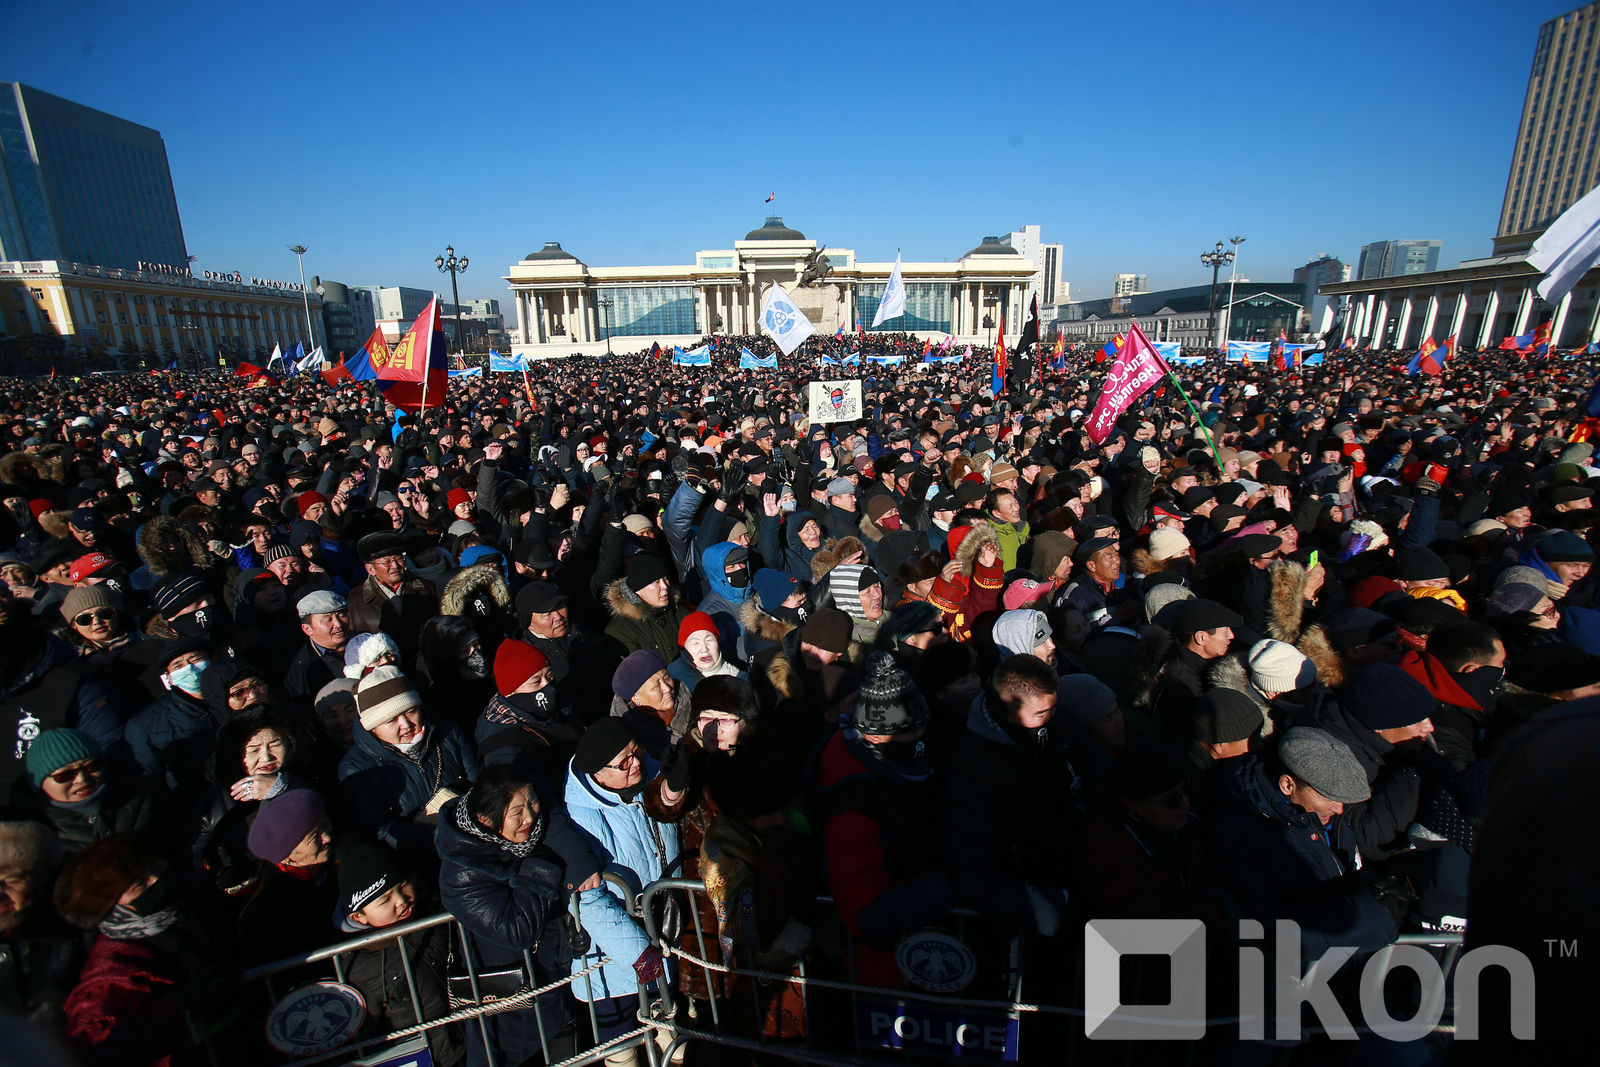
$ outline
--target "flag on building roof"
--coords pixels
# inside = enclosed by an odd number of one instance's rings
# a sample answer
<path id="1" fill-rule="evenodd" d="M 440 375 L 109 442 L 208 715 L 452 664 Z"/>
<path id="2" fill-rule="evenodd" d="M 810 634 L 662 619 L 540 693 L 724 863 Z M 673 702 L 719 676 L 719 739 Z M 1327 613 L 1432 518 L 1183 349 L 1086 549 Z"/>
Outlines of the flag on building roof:
<path id="1" fill-rule="evenodd" d="M 877 329 L 880 324 L 891 319 L 897 318 L 903 314 L 906 301 L 906 290 L 902 275 L 901 256 L 897 252 L 897 257 L 876 310 L 872 324 L 872 329 Z"/>
<path id="2" fill-rule="evenodd" d="M 771 203 L 775 198 L 775 190 L 763 201 L 766 203 Z"/>

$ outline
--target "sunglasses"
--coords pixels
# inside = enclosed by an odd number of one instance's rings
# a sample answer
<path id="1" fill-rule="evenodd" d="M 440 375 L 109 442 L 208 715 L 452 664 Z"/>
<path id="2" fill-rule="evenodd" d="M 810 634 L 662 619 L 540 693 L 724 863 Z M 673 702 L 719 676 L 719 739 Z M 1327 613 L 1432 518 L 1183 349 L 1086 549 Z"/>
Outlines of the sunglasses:
<path id="1" fill-rule="evenodd" d="M 104 760 L 92 759 L 75 766 L 60 769 L 48 775 L 49 780 L 58 784 L 65 785 L 74 782 L 80 775 L 91 779 L 99 777 L 104 769 Z"/>
<path id="2" fill-rule="evenodd" d="M 84 612 L 74 617 L 73 624 L 80 626 L 88 626 L 97 621 L 111 621 L 117 618 L 117 612 L 113 609 L 104 609 Z"/>
<path id="3" fill-rule="evenodd" d="M 623 770 L 630 766 L 640 763 L 640 757 L 636 754 L 632 754 L 624 757 L 621 761 L 615 764 L 609 764 L 603 769 L 619 770 Z"/>
<path id="4" fill-rule="evenodd" d="M 242 699 L 252 693 L 262 692 L 266 691 L 266 684 L 257 678 L 241 683 L 230 689 L 227 695 L 229 699 Z"/>

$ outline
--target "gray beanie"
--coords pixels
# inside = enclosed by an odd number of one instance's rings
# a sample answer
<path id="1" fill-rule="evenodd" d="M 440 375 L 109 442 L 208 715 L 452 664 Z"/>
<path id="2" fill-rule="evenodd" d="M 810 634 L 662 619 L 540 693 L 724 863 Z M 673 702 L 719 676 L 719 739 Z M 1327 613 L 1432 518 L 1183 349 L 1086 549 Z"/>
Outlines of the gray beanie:
<path id="1" fill-rule="evenodd" d="M 1058 705 L 1071 712 L 1079 726 L 1087 728 L 1102 720 L 1117 708 L 1117 700 L 1115 694 L 1108 686 L 1091 674 L 1073 674 L 1062 677 L 1058 685 Z"/>
<path id="2" fill-rule="evenodd" d="M 866 665 L 866 676 L 858 691 L 851 721 L 863 734 L 888 735 L 910 730 L 926 724 L 931 716 L 928 705 L 908 674 L 898 667 L 890 654 L 880 651 L 871 653 Z"/>
<path id="3" fill-rule="evenodd" d="M 1144 605 L 1147 619 L 1158 625 L 1163 624 L 1158 617 L 1163 608 L 1180 601 L 1194 599 L 1195 594 L 1189 588 L 1175 582 L 1161 582 L 1150 587 L 1144 596 Z"/>
<path id="4" fill-rule="evenodd" d="M 1328 732 L 1314 727 L 1294 727 L 1284 734 L 1277 751 L 1278 757 L 1290 774 L 1330 800 L 1343 804 L 1361 803 L 1371 797 L 1371 789 L 1362 766 L 1346 744 Z"/>
<path id="5" fill-rule="evenodd" d="M 1052 635 L 1053 629 L 1044 613 L 1036 609 L 1023 608 L 1005 612 L 995 622 L 992 632 L 993 640 L 1002 655 L 1029 654 Z"/>

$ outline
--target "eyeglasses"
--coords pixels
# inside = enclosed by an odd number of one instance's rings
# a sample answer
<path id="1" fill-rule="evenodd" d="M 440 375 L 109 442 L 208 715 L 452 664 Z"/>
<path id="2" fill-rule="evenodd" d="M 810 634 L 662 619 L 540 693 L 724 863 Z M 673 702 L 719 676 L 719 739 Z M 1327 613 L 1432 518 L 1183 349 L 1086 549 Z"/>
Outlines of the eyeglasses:
<path id="1" fill-rule="evenodd" d="M 402 485 L 397 488 L 397 495 L 411 495 L 414 491 L 414 487 Z"/>
<path id="2" fill-rule="evenodd" d="M 118 614 L 115 609 L 101 609 L 84 612 L 74 617 L 73 622 L 76 626 L 86 627 L 97 621 L 112 621 L 116 619 Z"/>
<path id="3" fill-rule="evenodd" d="M 623 757 L 619 763 L 607 765 L 602 769 L 622 771 L 629 767 L 640 763 L 640 759 L 639 754 L 635 753 Z"/>
<path id="4" fill-rule="evenodd" d="M 230 700 L 242 699 L 253 693 L 265 692 L 267 688 L 266 683 L 259 679 L 251 679 L 240 683 L 229 690 L 227 695 Z"/>
<path id="5" fill-rule="evenodd" d="M 71 783 L 81 776 L 92 779 L 100 776 L 103 772 L 105 764 L 103 760 L 97 759 L 92 759 L 76 765 L 63 768 L 48 775 L 49 780 L 61 785 L 66 785 Z"/>

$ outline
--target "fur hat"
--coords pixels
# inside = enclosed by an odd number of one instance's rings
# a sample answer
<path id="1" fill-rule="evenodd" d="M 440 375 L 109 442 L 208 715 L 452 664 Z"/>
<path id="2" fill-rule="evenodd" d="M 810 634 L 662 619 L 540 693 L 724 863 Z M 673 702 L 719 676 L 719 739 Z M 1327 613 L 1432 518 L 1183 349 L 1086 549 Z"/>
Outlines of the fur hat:
<path id="1" fill-rule="evenodd" d="M 61 858 L 60 844 L 56 832 L 49 826 L 35 821 L 19 820 L 0 822 L 0 879 L 22 874 L 32 874 L 41 881 L 59 866 Z"/>
<path id="2" fill-rule="evenodd" d="M 150 832 L 133 830 L 118 832 L 91 843 L 82 851 L 67 860 L 56 881 L 54 900 L 57 911 L 65 920 L 83 929 L 93 929 L 107 916 L 123 894 L 134 882 L 144 878 L 163 857 L 160 840 Z"/>

